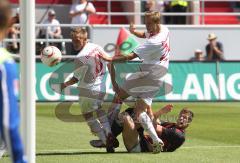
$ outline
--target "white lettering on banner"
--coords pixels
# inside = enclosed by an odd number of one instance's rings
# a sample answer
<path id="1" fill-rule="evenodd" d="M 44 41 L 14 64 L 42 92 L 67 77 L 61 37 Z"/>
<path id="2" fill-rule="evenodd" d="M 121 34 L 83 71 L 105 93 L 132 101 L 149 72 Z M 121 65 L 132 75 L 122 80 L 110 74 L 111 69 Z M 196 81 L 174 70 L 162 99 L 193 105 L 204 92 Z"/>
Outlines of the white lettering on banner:
<path id="1" fill-rule="evenodd" d="M 225 79 L 225 75 L 223 74 L 219 74 L 219 84 L 220 96 L 220 100 L 226 100 L 226 88 Z"/>
<path id="2" fill-rule="evenodd" d="M 227 79 L 225 74 L 219 74 L 218 83 L 215 79 L 215 75 L 209 74 L 203 74 L 203 81 L 199 81 L 197 74 L 191 73 L 186 76 L 185 83 L 175 83 L 177 81 L 172 74 L 167 74 L 162 78 L 165 82 L 173 86 L 173 91 L 165 95 L 165 100 L 189 100 L 190 97 L 193 96 L 192 98 L 198 100 L 210 100 L 215 99 L 226 100 L 228 94 L 231 99 L 240 100 L 240 73 L 231 74 Z M 63 96 L 51 90 L 50 89 L 48 81 L 52 73 L 47 73 L 41 77 L 39 82 L 40 88 L 40 94 L 35 93 L 37 94 L 36 97 L 39 100 L 41 93 L 43 97 L 43 100 L 47 100 L 51 101 L 56 100 L 60 100 L 62 96 L 63 100 L 78 100 L 78 95 L 71 95 L 71 91 L 72 93 L 77 85 L 76 83 L 72 88 L 72 86 L 65 89 L 64 92 L 67 96 Z M 110 94 L 114 94 L 114 93 L 111 87 L 111 79 L 109 73 L 106 78 L 106 92 Z M 67 82 L 72 76 L 72 73 L 67 73 L 63 75 Z M 52 86 L 55 89 L 59 89 L 59 83 Z M 125 78 L 127 73 L 123 73 L 125 74 L 121 74 L 121 77 Z M 53 74 L 54 78 L 58 79 L 58 74 Z M 200 83 L 204 82 L 201 88 Z M 180 92 L 182 87 L 184 89 Z M 107 96 L 106 99 L 110 99 Z"/>
<path id="3" fill-rule="evenodd" d="M 205 74 L 203 75 L 204 81 L 204 90 L 205 100 L 210 100 L 211 98 L 211 90 L 212 90 L 214 95 L 216 98 L 217 100 L 219 97 L 219 92 L 217 83 L 214 80 L 212 74 Z"/>
<path id="4" fill-rule="evenodd" d="M 195 95 L 197 99 L 202 100 L 204 100 L 204 96 L 202 91 L 198 80 L 196 74 L 189 74 L 187 77 L 185 85 L 183 90 L 182 97 L 183 100 L 188 100 L 190 95 Z"/>
<path id="5" fill-rule="evenodd" d="M 237 80 L 239 80 L 239 83 L 237 83 L 237 88 L 239 88 L 240 82 L 240 73 L 235 73 L 237 74 L 232 74 L 228 79 L 227 85 L 227 89 L 229 94 L 233 99 L 240 100 L 240 93 L 239 93 L 235 90 L 235 85 Z M 240 89 L 239 91 L 240 92 Z"/>
<path id="6" fill-rule="evenodd" d="M 179 94 L 174 94 L 172 90 L 170 93 L 169 93 L 165 96 L 166 100 L 177 100 L 181 99 L 181 95 Z M 167 83 L 172 85 L 173 84 L 172 79 L 172 75 L 171 74 L 167 74 L 163 77 L 163 81 Z"/>
<path id="7" fill-rule="evenodd" d="M 56 100 L 60 100 L 60 94 L 56 93 L 57 92 L 51 91 L 54 93 L 50 94 L 47 90 L 47 87 L 48 83 L 47 83 L 50 77 L 53 76 L 56 78 L 58 78 L 57 74 L 53 73 L 55 74 L 50 73 L 46 73 L 42 78 L 40 82 L 40 89 L 44 98 L 47 100 L 51 101 Z"/>
<path id="8" fill-rule="evenodd" d="M 38 100 L 38 93 L 37 89 L 39 88 L 38 85 L 37 78 L 35 81 L 36 88 L 35 93 L 36 100 Z M 41 81 L 41 77 L 39 82 L 40 83 Z M 41 92 L 41 90 L 38 91 Z M 41 84 L 39 84 L 39 85 L 40 85 Z M 19 97 L 20 99 L 20 96 Z"/>

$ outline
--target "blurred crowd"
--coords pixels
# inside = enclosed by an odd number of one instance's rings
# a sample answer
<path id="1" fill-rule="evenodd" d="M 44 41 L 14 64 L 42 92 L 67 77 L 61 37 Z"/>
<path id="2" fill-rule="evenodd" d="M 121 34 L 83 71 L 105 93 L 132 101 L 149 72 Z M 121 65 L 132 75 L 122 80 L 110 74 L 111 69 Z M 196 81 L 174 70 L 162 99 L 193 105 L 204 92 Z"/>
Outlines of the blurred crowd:
<path id="1" fill-rule="evenodd" d="M 188 2 L 184 0 L 163 1 L 161 1 L 163 0 L 148 0 L 143 3 L 143 10 L 144 12 L 149 11 L 157 11 L 169 13 L 184 13 L 188 11 L 189 7 L 189 2 Z M 167 24 L 186 24 L 187 22 L 187 17 L 185 16 L 166 16 L 162 17 L 164 18 L 162 23 Z"/>
<path id="2" fill-rule="evenodd" d="M 167 13 L 172 13 L 176 12 L 179 13 L 183 13 L 189 11 L 189 2 L 184 0 L 162 1 L 164 0 L 147 0 L 142 2 L 142 12 L 150 11 L 154 10 Z M 196 49 L 194 53 L 194 57 L 189 60 L 193 61 L 207 61 L 224 60 L 223 50 L 223 46 L 221 42 L 217 41 L 217 37 L 214 33 L 210 33 L 207 39 L 209 42 L 206 46 L 206 50 Z M 89 15 L 96 13 L 96 9 L 93 4 L 93 3 L 87 0 L 72 0 L 72 4 L 69 11 L 69 16 L 72 24 L 78 24 L 80 25 L 89 23 Z M 41 27 L 38 31 L 37 38 L 44 39 L 62 39 L 63 37 L 62 31 L 60 25 L 60 20 L 58 20 L 57 15 L 54 9 L 50 8 L 47 11 L 47 15 L 46 19 L 41 22 L 41 24 L 50 24 L 46 27 Z M 20 38 L 20 30 L 19 26 L 13 26 L 9 31 L 8 38 L 12 38 L 14 41 L 7 43 L 7 49 L 13 53 L 18 54 L 20 49 L 18 40 L 16 39 Z M 164 16 L 161 23 L 168 24 L 187 24 L 187 16 Z M 47 45 L 52 45 L 56 46 L 61 50 L 63 54 L 67 54 L 67 53 L 72 55 L 76 53 L 72 48 L 71 52 L 67 52 L 65 42 L 55 41 L 57 42 L 49 41 Z M 12 24 L 20 24 L 19 17 L 20 10 L 17 7 L 15 14 L 12 19 Z M 40 54 L 41 49 L 46 46 L 46 42 L 42 41 L 36 43 L 36 54 Z M 237 1 L 236 3 L 232 3 L 232 5 L 236 6 L 240 5 Z"/>

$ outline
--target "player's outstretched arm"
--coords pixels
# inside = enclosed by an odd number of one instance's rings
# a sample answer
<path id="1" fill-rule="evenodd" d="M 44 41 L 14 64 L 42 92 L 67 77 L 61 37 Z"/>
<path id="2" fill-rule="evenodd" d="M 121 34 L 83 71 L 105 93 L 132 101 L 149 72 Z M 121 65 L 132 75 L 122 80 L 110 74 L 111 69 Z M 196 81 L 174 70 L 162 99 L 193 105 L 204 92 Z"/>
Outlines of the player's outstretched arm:
<path id="1" fill-rule="evenodd" d="M 61 91 L 67 87 L 71 85 L 72 85 L 76 84 L 79 80 L 75 77 L 72 77 L 69 81 L 62 83 L 61 84 Z"/>
<path id="2" fill-rule="evenodd" d="M 157 111 L 153 113 L 155 119 L 159 118 L 161 115 L 166 114 L 169 112 L 171 112 L 173 108 L 173 105 L 171 104 L 169 104 L 165 106 Z"/>
<path id="3" fill-rule="evenodd" d="M 129 27 L 129 29 L 130 33 L 131 33 L 137 37 L 142 38 L 146 38 L 145 33 L 144 31 L 140 31 L 136 30 L 136 29 L 133 23 L 131 23 Z"/>
<path id="4" fill-rule="evenodd" d="M 131 60 L 137 57 L 139 57 L 134 53 L 133 52 L 127 55 L 124 55 L 120 54 L 122 55 L 117 55 L 113 57 L 112 57 L 111 61 L 114 62 L 122 62 Z"/>

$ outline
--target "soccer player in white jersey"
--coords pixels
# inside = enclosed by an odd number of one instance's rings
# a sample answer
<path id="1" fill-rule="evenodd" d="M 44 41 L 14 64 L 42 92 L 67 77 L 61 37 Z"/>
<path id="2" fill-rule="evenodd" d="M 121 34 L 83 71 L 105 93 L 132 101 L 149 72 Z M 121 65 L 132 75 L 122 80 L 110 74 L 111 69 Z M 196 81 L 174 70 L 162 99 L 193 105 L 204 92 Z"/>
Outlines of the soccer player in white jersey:
<path id="1" fill-rule="evenodd" d="M 111 61 L 114 62 L 126 61 L 131 60 L 138 57 L 143 61 L 139 68 L 139 72 L 131 74 L 126 80 L 124 85 L 120 88 L 117 84 L 112 81 L 114 86 L 117 91 L 118 96 L 122 99 L 126 99 L 127 97 L 132 96 L 137 98 L 136 105 L 135 113 L 137 118 L 144 129 L 149 134 L 153 141 L 153 153 L 158 153 L 161 151 L 161 147 L 164 145 L 161 139 L 158 137 L 151 120 L 152 119 L 152 115 L 149 116 L 146 112 L 147 108 L 151 107 L 152 99 L 156 93 L 161 89 L 162 83 L 161 79 L 166 73 L 168 68 L 169 62 L 170 47 L 169 42 L 169 32 L 168 28 L 160 23 L 160 13 L 155 11 L 145 12 L 145 23 L 147 31 L 137 31 L 131 23 L 130 28 L 130 32 L 138 37 L 146 39 L 146 42 L 138 47 L 131 53 L 127 55 L 123 55 L 119 54 L 112 58 Z M 149 91 L 150 88 L 154 89 Z M 145 89 L 145 91 L 142 90 Z"/>
<path id="2" fill-rule="evenodd" d="M 117 140 L 112 136 L 110 124 L 109 125 L 107 114 L 101 108 L 103 100 L 100 96 L 105 93 L 105 86 L 104 75 L 106 72 L 106 65 L 109 58 L 103 49 L 98 45 L 91 43 L 87 41 L 87 31 L 82 28 L 76 28 L 71 31 L 71 36 L 74 49 L 79 52 L 75 59 L 75 63 L 76 67 L 73 77 L 68 81 L 61 84 L 61 90 L 71 85 L 78 83 L 79 88 L 84 88 L 87 92 L 80 90 L 79 95 L 79 101 L 83 115 L 92 132 L 96 134 L 106 145 L 107 149 L 107 152 L 114 152 L 114 147 L 118 147 L 119 144 Z M 97 115 L 95 118 L 93 115 L 94 111 Z M 95 98 L 97 94 L 101 98 Z M 93 93 L 92 97 L 89 95 Z"/>

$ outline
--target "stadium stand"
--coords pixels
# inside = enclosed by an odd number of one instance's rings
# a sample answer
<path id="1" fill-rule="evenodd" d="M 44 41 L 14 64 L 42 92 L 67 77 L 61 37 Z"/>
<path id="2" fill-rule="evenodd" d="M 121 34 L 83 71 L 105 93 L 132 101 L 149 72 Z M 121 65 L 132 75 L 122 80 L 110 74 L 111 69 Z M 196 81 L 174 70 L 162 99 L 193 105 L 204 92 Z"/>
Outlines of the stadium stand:
<path id="1" fill-rule="evenodd" d="M 204 2 L 204 12 L 223 12 L 230 13 L 234 11 L 231 5 L 231 2 L 222 2 L 216 1 L 214 2 Z M 204 24 L 239 24 L 239 20 L 238 20 L 237 16 L 226 16 L 222 15 L 220 16 L 205 16 L 204 20 Z M 203 11 L 203 8 L 201 8 L 201 11 Z"/>
<path id="2" fill-rule="evenodd" d="M 91 15 L 90 14 L 89 23 L 90 24 L 108 24 L 108 16 L 104 15 L 100 15 L 95 14 Z M 68 0 L 38 0 L 35 2 L 39 5 L 46 5 L 50 4 L 57 5 L 70 5 L 72 1 Z M 96 11 L 99 12 L 108 12 L 108 5 L 107 1 L 93 1 L 94 6 L 96 7 Z M 127 20 L 126 16 L 111 16 L 111 24 L 128 24 L 128 20 Z M 116 2 L 111 2 L 111 8 L 110 12 L 124 12 L 122 5 L 123 2 L 119 2 L 115 1 Z M 12 3 L 18 3 L 18 0 L 12 0 Z"/>
<path id="3" fill-rule="evenodd" d="M 106 15 L 99 15 L 95 14 L 90 16 L 90 24 L 108 24 L 108 19 Z M 128 21 L 126 17 L 124 16 L 111 16 L 111 24 L 128 24 Z M 96 8 L 97 12 L 107 12 L 107 2 L 101 1 L 95 1 L 93 3 Z M 124 12 L 122 5 L 122 2 L 111 2 L 111 12 Z"/>

